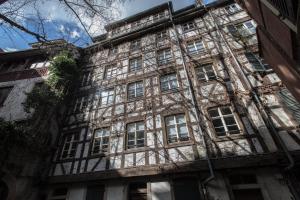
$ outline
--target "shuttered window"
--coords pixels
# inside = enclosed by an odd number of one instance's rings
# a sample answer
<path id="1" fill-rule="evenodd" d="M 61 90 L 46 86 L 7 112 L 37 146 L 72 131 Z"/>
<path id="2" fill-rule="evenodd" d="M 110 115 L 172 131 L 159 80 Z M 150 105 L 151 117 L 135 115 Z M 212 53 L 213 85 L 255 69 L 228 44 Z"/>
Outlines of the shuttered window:
<path id="1" fill-rule="evenodd" d="M 282 89 L 282 90 L 278 92 L 278 94 L 281 99 L 281 100 L 289 110 L 290 112 L 293 116 L 296 121 L 300 124 L 300 104 L 290 92 L 286 89 Z"/>

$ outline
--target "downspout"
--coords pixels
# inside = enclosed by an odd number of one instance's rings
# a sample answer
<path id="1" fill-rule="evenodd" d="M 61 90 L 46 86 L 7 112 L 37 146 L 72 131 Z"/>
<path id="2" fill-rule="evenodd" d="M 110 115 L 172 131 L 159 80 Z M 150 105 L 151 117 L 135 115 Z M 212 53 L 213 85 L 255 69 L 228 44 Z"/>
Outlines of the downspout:
<path id="1" fill-rule="evenodd" d="M 180 40 L 178 34 L 173 18 L 171 9 L 171 5 L 170 2 L 168 2 L 169 6 L 168 6 L 170 18 L 172 25 L 173 28 L 175 32 L 175 38 L 180 50 L 180 56 L 182 57 L 184 70 L 186 76 L 188 81 L 188 87 L 189 93 L 190 93 L 192 98 L 191 99 L 193 106 L 193 111 L 195 114 L 196 120 L 198 124 L 199 128 L 199 134 L 200 138 L 203 138 L 203 144 L 206 151 L 206 156 L 210 174 L 202 183 L 203 184 L 207 184 L 207 183 L 215 178 L 215 176 L 211 160 L 208 152 L 207 147 L 200 123 L 199 109 L 197 104 L 196 101 L 196 97 L 194 91 L 192 87 L 192 82 L 188 73 L 187 69 L 184 55 L 183 50 L 180 44 Z"/>
<path id="2" fill-rule="evenodd" d="M 245 75 L 239 62 L 233 52 L 227 41 L 224 37 L 224 36 L 220 30 L 219 26 L 215 19 L 211 13 L 204 4 L 204 8 L 208 10 L 207 11 L 212 19 L 213 19 L 213 23 L 215 24 L 217 32 L 220 36 L 230 53 L 230 54 L 239 70 L 241 71 L 241 75 L 242 75 L 246 83 L 249 90 L 250 90 L 251 94 L 254 98 L 254 101 L 262 113 L 265 122 L 270 129 L 271 127 L 271 133 L 276 137 L 286 156 L 289 162 L 289 164 L 285 169 L 285 170 L 289 170 L 293 168 L 295 164 L 294 160 L 289 151 L 287 147 L 281 137 L 279 136 L 277 131 L 270 117 L 267 113 L 260 99 L 255 91 L 251 85 L 250 82 L 249 78 Z"/>

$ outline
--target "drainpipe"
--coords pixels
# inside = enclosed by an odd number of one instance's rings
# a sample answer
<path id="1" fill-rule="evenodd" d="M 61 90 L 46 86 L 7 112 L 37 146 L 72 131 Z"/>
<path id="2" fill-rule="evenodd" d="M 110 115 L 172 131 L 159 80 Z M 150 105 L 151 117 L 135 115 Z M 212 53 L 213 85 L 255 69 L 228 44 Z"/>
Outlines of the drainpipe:
<path id="1" fill-rule="evenodd" d="M 180 40 L 178 34 L 173 18 L 171 9 L 171 5 L 170 2 L 168 2 L 169 6 L 168 5 L 170 18 L 172 25 L 172 26 L 175 32 L 175 38 L 180 50 L 180 55 L 183 61 L 183 63 L 184 71 L 188 81 L 188 87 L 189 93 L 190 93 L 192 98 L 191 99 L 193 105 L 194 105 L 192 109 L 195 114 L 195 117 L 197 122 L 199 126 L 199 134 L 200 138 L 203 138 L 203 144 L 206 151 L 206 156 L 210 174 L 210 176 L 205 179 L 202 184 L 204 185 L 215 178 L 215 176 L 211 160 L 208 152 L 206 143 L 204 139 L 204 135 L 201 128 L 200 121 L 200 115 L 199 117 L 200 111 L 199 113 L 200 110 L 196 102 L 196 97 L 194 91 L 192 87 L 192 82 L 188 73 L 187 69 L 184 55 L 183 50 L 180 44 Z"/>
<path id="2" fill-rule="evenodd" d="M 254 101 L 261 112 L 265 122 L 270 129 L 271 129 L 271 133 L 275 136 L 283 150 L 289 162 L 289 164 L 285 169 L 285 170 L 289 170 L 293 168 L 295 164 L 294 160 L 289 151 L 286 145 L 280 136 L 279 136 L 274 124 L 272 120 L 268 114 L 267 113 L 260 99 L 252 86 L 251 86 L 249 78 L 245 75 L 239 62 L 233 52 L 227 41 L 222 33 L 218 24 L 213 16 L 204 4 L 204 7 L 208 12 L 214 23 L 218 34 L 226 46 L 230 53 L 230 54 L 239 70 L 241 71 L 241 74 L 246 83 L 249 90 L 250 90 L 251 94 L 254 98 Z"/>

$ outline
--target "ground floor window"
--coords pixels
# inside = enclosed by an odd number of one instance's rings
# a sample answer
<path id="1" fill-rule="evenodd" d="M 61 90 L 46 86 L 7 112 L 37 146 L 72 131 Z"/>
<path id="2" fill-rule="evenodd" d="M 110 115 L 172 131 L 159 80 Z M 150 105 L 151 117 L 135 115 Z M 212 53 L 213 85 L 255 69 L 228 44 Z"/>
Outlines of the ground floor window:
<path id="1" fill-rule="evenodd" d="M 147 200 L 147 183 L 131 183 L 129 186 L 128 199 L 131 200 Z"/>
<path id="2" fill-rule="evenodd" d="M 195 179 L 179 179 L 173 181 L 173 188 L 175 200 L 200 200 L 202 199 L 200 193 L 198 181 Z"/>
<path id="3" fill-rule="evenodd" d="M 104 186 L 102 185 L 94 185 L 96 186 L 91 186 L 87 187 L 86 200 L 103 200 L 104 196 Z"/>
<path id="4" fill-rule="evenodd" d="M 233 194 L 235 200 L 264 200 L 259 184 L 257 183 L 257 179 L 255 175 L 253 174 L 236 174 L 234 175 L 230 175 L 229 178 L 229 182 L 231 186 L 232 190 L 232 196 Z"/>
<path id="5" fill-rule="evenodd" d="M 51 194 L 50 200 L 66 200 L 67 196 L 68 190 L 67 188 L 57 188 L 53 190 Z"/>

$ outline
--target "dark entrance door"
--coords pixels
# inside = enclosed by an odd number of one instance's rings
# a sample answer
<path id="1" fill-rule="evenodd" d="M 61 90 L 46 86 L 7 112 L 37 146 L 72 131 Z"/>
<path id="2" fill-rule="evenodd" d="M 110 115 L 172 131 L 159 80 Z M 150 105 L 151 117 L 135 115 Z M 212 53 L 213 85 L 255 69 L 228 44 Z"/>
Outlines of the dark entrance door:
<path id="1" fill-rule="evenodd" d="M 178 179 L 174 180 L 173 186 L 174 192 L 175 200 L 201 200 L 198 181 L 195 179 Z"/>

